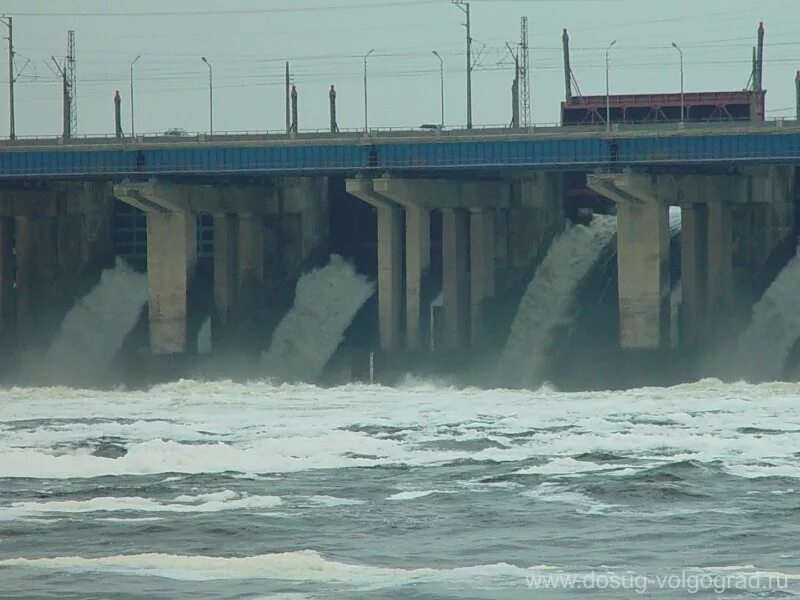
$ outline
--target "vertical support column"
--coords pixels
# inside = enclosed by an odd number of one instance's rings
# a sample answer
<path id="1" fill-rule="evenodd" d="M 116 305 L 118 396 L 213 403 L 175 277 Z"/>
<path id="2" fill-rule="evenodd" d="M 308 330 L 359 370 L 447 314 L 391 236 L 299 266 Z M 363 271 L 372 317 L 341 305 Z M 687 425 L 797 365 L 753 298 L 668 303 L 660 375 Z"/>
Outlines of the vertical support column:
<path id="1" fill-rule="evenodd" d="M 444 302 L 444 345 L 449 350 L 463 349 L 467 342 L 467 332 L 469 317 L 469 284 L 467 270 L 468 247 L 467 242 L 468 212 L 462 209 L 442 209 L 443 296 Z"/>
<path id="2" fill-rule="evenodd" d="M 710 202 L 708 207 L 708 314 L 717 319 L 724 316 L 728 308 L 732 294 L 733 283 L 731 207 L 723 202 Z"/>
<path id="3" fill-rule="evenodd" d="M 682 331 L 680 337 L 685 347 L 692 348 L 697 347 L 704 335 L 707 314 L 708 292 L 708 206 L 704 204 L 690 204 L 681 207 L 682 223 L 680 236 L 681 248 L 682 301 Z"/>
<path id="4" fill-rule="evenodd" d="M 17 216 L 16 221 L 16 299 L 18 340 L 25 345 L 33 345 L 43 341 L 49 319 L 45 319 L 45 312 L 50 303 L 50 292 L 58 276 L 58 224 L 56 218 L 45 217 Z"/>
<path id="5" fill-rule="evenodd" d="M 618 249 L 620 317 L 620 340 L 623 348 L 643 350 L 667 347 L 670 342 L 670 310 L 669 229 L 668 206 L 664 203 L 653 201 L 628 201 L 618 203 Z"/>
<path id="6" fill-rule="evenodd" d="M 13 235 L 12 220 L 8 218 L 0 218 L 0 345 L 10 338 L 13 328 L 13 314 L 14 300 L 13 296 L 14 284 L 13 261 Z"/>
<path id="7" fill-rule="evenodd" d="M 486 301 L 495 296 L 495 242 L 494 238 L 495 228 L 494 210 L 473 209 L 470 214 L 470 237 L 471 331 L 472 347 L 479 348 L 485 341 L 484 317 Z"/>
<path id="8" fill-rule="evenodd" d="M 228 336 L 233 316 L 238 278 L 238 249 L 237 245 L 238 235 L 238 219 L 235 214 L 214 214 L 214 254 L 213 258 L 214 280 L 214 312 L 215 318 L 212 329 L 214 347 L 224 342 Z"/>
<path id="9" fill-rule="evenodd" d="M 401 343 L 401 319 L 403 296 L 403 243 L 402 238 L 403 224 L 403 211 L 393 207 L 386 206 L 377 208 L 378 226 L 378 289 L 380 342 L 382 350 L 394 350 L 399 348 Z"/>
<path id="10" fill-rule="evenodd" d="M 195 265 L 197 244 L 196 239 L 197 219 L 193 212 L 164 212 L 152 210 L 147 213 L 147 255 L 149 299 L 150 344 L 152 353 L 159 354 L 181 353 L 193 350 L 188 337 L 188 305 L 189 287 Z"/>
<path id="11" fill-rule="evenodd" d="M 406 317 L 407 347 L 411 350 L 417 350 L 421 348 L 425 329 L 423 322 L 426 311 L 422 311 L 423 293 L 429 276 L 430 264 L 430 213 L 428 209 L 413 205 L 408 205 L 405 210 L 406 220 Z"/>
<path id="12" fill-rule="evenodd" d="M 238 285 L 237 310 L 240 314 L 239 324 L 244 327 L 249 327 L 255 318 L 257 312 L 263 305 L 265 270 L 264 221 L 262 215 L 249 213 L 239 214 L 238 225 L 238 240 L 239 244 L 238 261 Z"/>

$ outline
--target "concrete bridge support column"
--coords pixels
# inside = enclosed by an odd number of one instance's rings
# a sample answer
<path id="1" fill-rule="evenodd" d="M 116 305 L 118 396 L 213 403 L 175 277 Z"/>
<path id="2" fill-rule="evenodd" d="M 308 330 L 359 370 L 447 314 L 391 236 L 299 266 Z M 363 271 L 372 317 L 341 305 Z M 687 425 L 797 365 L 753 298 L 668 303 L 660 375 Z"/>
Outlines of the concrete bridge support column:
<path id="1" fill-rule="evenodd" d="M 462 209 L 442 208 L 443 295 L 444 305 L 444 344 L 447 349 L 456 350 L 466 348 L 468 339 L 469 317 L 469 282 L 467 268 L 467 262 L 469 249 L 467 244 L 468 212 Z"/>
<path id="2" fill-rule="evenodd" d="M 213 347 L 222 347 L 229 343 L 231 330 L 235 317 L 236 296 L 238 284 L 238 218 L 236 214 L 224 213 L 214 214 L 214 253 L 213 262 L 214 280 L 213 285 L 214 293 L 215 319 L 212 327 Z"/>
<path id="3" fill-rule="evenodd" d="M 733 294 L 733 246 L 731 212 L 731 206 L 723 202 L 713 201 L 708 204 L 708 248 L 707 252 L 708 264 L 708 313 L 718 323 L 723 322 L 730 308 L 730 304 Z"/>
<path id="4" fill-rule="evenodd" d="M 633 349 L 656 349 L 666 347 L 670 342 L 670 312 L 669 223 L 668 206 L 659 202 L 618 203 L 618 248 L 621 342 L 623 347 Z"/>
<path id="5" fill-rule="evenodd" d="M 403 210 L 389 206 L 385 206 L 378 209 L 378 290 L 379 312 L 379 332 L 382 350 L 398 350 L 402 345 L 402 337 L 401 320 L 403 300 Z"/>
<path id="6" fill-rule="evenodd" d="M 681 334 L 682 346 L 695 349 L 704 338 L 703 331 L 706 327 L 708 296 L 708 206 L 704 204 L 689 204 L 681 207 L 682 225 L 680 236 L 681 248 L 682 296 L 681 314 L 682 318 L 682 329 Z"/>
<path id="7" fill-rule="evenodd" d="M 264 305 L 265 261 L 265 232 L 263 215 L 251 213 L 241 213 L 238 217 L 238 271 L 237 294 L 237 323 L 243 332 L 252 326 L 259 310 Z"/>
<path id="8" fill-rule="evenodd" d="M 669 203 L 663 199 L 675 194 L 675 178 L 660 180 L 654 177 L 627 172 L 622 174 L 594 175 L 588 177 L 589 187 L 614 201 L 617 205 L 618 225 L 618 242 L 620 341 L 623 348 L 633 350 L 654 350 L 670 347 L 670 299 L 671 285 L 669 255 Z"/>
<path id="9" fill-rule="evenodd" d="M 18 216 L 16 220 L 16 310 L 17 330 L 20 335 L 20 345 L 29 346 L 45 343 L 53 324 L 45 315 L 50 305 L 58 278 L 58 223 L 56 217 Z"/>
<path id="10" fill-rule="evenodd" d="M 13 220 L 8 218 L 0 218 L 0 353 L 6 342 L 10 341 L 14 326 L 14 275 L 13 252 Z"/>
<path id="11" fill-rule="evenodd" d="M 487 304 L 495 294 L 495 224 L 494 211 L 486 209 L 473 209 L 470 213 L 470 247 L 471 317 L 471 336 L 473 348 L 479 348 L 484 345 L 486 334 L 484 321 Z"/>
<path id="12" fill-rule="evenodd" d="M 430 211 L 420 206 L 408 205 L 405 210 L 406 220 L 406 343 L 409 350 L 421 350 L 427 337 L 424 325 L 428 320 L 423 317 L 427 310 L 427 306 L 423 307 L 424 290 L 427 286 L 430 273 L 431 254 L 430 247 Z"/>
<path id="13" fill-rule="evenodd" d="M 193 351 L 193 341 L 188 334 L 188 312 L 189 290 L 196 259 L 197 215 L 191 212 L 148 211 L 147 218 L 147 260 L 149 295 L 149 322 L 151 351 L 156 354 L 173 354 Z"/>

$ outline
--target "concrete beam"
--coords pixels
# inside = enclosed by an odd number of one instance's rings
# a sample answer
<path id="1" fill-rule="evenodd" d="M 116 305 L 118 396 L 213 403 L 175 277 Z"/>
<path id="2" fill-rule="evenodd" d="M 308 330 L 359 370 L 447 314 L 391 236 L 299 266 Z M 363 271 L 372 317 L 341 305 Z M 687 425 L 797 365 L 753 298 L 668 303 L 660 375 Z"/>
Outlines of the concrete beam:
<path id="1" fill-rule="evenodd" d="M 191 352 L 195 341 L 188 336 L 188 310 L 189 288 L 196 262 L 196 214 L 184 212 L 166 213 L 150 211 L 147 216 L 147 258 L 149 298 L 150 345 L 152 353 L 163 354 Z"/>
<path id="2" fill-rule="evenodd" d="M 470 212 L 470 264 L 471 332 L 472 346 L 479 349 L 485 342 L 485 314 L 488 301 L 495 296 L 495 226 L 494 211 L 475 209 Z"/>
<path id="3" fill-rule="evenodd" d="M 466 210 L 446 208 L 442 210 L 443 299 L 444 303 L 444 347 L 449 350 L 463 350 L 468 342 L 469 310 L 469 282 L 467 270 L 467 259 L 469 250 L 467 241 L 468 215 Z"/>
<path id="4" fill-rule="evenodd" d="M 510 182 L 456 179 L 414 179 L 386 176 L 373 180 L 374 192 L 402 206 L 413 204 L 430 210 L 448 208 L 499 208 L 508 207 L 510 200 Z"/>

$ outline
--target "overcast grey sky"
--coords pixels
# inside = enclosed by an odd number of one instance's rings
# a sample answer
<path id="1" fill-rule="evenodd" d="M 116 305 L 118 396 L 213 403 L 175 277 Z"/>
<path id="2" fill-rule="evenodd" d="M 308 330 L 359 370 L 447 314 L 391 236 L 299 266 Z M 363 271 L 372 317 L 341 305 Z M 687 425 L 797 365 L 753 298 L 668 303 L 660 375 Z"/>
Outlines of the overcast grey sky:
<path id="1" fill-rule="evenodd" d="M 199 57 L 206 56 L 214 68 L 214 126 L 217 131 L 267 130 L 284 128 L 283 61 L 289 58 L 300 95 L 300 129 L 328 127 L 327 91 L 333 82 L 338 90 L 340 128 L 363 126 L 362 56 L 375 47 L 369 62 L 370 124 L 376 126 L 414 126 L 439 120 L 439 63 L 431 50 L 438 50 L 445 59 L 446 121 L 451 125 L 465 123 L 465 72 L 463 13 L 446 0 L 154 0 L 4 0 L 3 10 L 13 17 L 18 69 L 31 60 L 17 82 L 17 135 L 57 135 L 61 129 L 61 86 L 48 64 L 50 55 L 65 56 L 68 29 L 76 30 L 79 134 L 113 133 L 113 92 L 119 89 L 123 97 L 123 124 L 129 130 L 129 64 L 138 53 L 144 55 L 136 65 L 136 131 L 157 132 L 173 127 L 202 132 L 208 125 L 208 70 Z M 510 119 L 510 85 L 514 70 L 503 45 L 519 42 L 520 16 L 529 17 L 532 52 L 533 121 L 543 123 L 557 121 L 563 92 L 561 29 L 566 26 L 571 32 L 573 67 L 583 94 L 605 93 L 604 51 L 610 40 L 618 40 L 612 52 L 612 93 L 679 91 L 679 56 L 670 43 L 675 40 L 685 50 L 687 91 L 736 90 L 746 86 L 758 21 L 763 20 L 767 29 L 765 75 L 768 117 L 794 115 L 794 74 L 800 67 L 799 0 L 530 0 L 473 0 L 472 19 L 476 52 L 485 47 L 473 78 L 474 124 L 506 124 Z M 7 70 L 2 68 L 0 95 L 0 136 L 8 136 Z M 91 16 L 123 12 L 126 16 Z M 5 41 L 0 56 L 5 61 Z"/>

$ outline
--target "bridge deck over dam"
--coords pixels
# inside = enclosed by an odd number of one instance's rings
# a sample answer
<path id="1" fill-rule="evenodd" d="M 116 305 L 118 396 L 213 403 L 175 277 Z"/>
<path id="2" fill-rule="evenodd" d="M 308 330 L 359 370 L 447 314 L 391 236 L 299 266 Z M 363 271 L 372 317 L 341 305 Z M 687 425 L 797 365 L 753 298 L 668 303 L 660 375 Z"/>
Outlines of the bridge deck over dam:
<path id="1" fill-rule="evenodd" d="M 427 131 L 419 130 L 360 133 L 301 133 L 291 138 L 284 134 L 202 135 L 188 137 L 86 138 L 62 142 L 58 137 L 0 142 L 0 179 L 50 179 L 124 176 L 293 174 L 300 175 L 353 174 L 362 172 L 415 171 L 431 173 L 463 169 L 486 171 L 522 169 L 543 171 L 584 170 L 606 167 L 640 167 L 664 165 L 711 165 L 719 163 L 743 165 L 792 164 L 800 160 L 800 121 L 774 121 L 768 122 L 666 124 L 662 125 L 616 125 L 610 133 L 601 127 L 553 127 L 549 128 Z"/>

